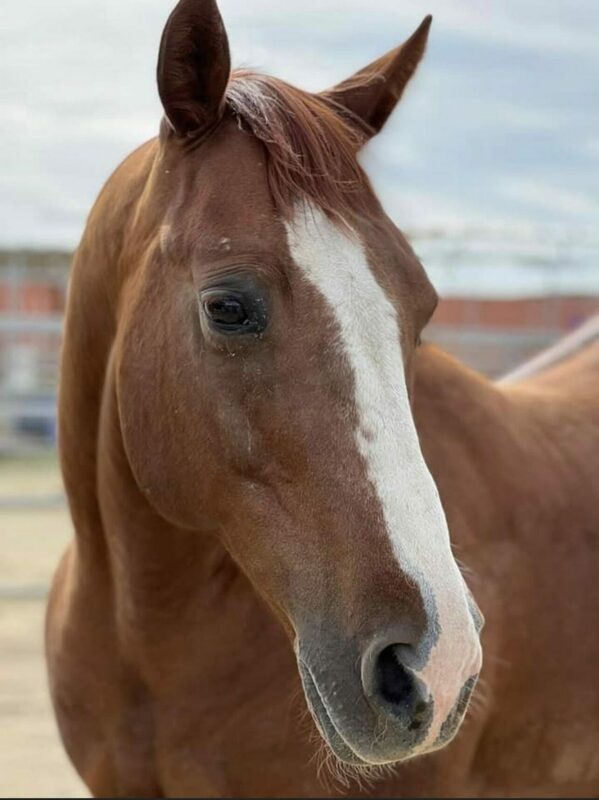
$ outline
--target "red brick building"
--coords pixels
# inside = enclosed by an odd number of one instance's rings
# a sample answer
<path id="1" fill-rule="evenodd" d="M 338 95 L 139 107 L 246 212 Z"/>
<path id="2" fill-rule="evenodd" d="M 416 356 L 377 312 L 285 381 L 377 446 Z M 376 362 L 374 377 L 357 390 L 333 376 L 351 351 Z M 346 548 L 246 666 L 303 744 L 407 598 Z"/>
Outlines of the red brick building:
<path id="1" fill-rule="evenodd" d="M 599 283 L 597 297 L 583 296 L 556 296 L 513 299 L 488 299 L 459 297 L 442 299 L 426 332 L 426 338 L 437 343 L 472 366 L 491 375 L 498 375 L 530 357 L 595 314 L 599 313 Z"/>

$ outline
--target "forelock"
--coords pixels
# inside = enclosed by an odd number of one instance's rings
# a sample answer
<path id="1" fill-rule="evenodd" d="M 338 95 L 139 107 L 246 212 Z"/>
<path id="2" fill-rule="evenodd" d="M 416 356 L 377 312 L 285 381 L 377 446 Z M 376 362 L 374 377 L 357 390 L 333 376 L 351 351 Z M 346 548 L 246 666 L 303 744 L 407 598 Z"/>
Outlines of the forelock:
<path id="1" fill-rule="evenodd" d="M 236 70 L 232 74 L 226 93 L 226 105 L 243 129 L 250 131 L 266 147 L 270 189 L 279 212 L 289 221 L 298 202 L 304 200 L 320 209 L 332 220 L 350 225 L 354 217 L 368 215 L 369 182 L 357 159 L 358 151 L 367 138 L 367 133 L 357 120 L 351 120 L 343 115 L 343 111 L 322 96 L 302 91 L 276 78 L 244 70 Z"/>

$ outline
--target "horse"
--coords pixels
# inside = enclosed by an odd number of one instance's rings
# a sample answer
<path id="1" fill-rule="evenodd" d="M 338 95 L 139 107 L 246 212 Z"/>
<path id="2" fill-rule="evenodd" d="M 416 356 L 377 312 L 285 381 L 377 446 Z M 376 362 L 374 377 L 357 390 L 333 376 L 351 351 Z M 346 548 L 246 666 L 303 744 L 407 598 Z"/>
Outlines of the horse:
<path id="1" fill-rule="evenodd" d="M 400 46 L 329 90 L 314 95 L 263 74 L 231 70 L 227 36 L 215 0 L 180 0 L 164 27 L 156 76 L 164 113 L 158 136 L 133 152 L 107 181 L 90 215 L 72 267 L 64 333 L 59 396 L 60 461 L 75 532 L 55 574 L 47 609 L 46 648 L 50 690 L 65 751 L 95 796 L 454 796 L 592 794 L 599 788 L 599 628 L 599 510 L 596 499 L 599 458 L 599 349 L 595 338 L 523 376 L 495 384 L 421 340 L 438 298 L 411 246 L 382 208 L 359 161 L 360 148 L 383 127 L 425 53 L 430 17 Z"/>

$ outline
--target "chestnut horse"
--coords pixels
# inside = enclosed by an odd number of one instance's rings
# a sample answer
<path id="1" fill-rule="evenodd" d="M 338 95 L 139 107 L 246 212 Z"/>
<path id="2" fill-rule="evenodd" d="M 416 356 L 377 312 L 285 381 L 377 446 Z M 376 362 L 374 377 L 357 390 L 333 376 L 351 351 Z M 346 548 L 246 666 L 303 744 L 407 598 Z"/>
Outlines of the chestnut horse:
<path id="1" fill-rule="evenodd" d="M 265 75 L 231 71 L 227 38 L 214 0 L 181 0 L 165 27 L 158 61 L 158 87 L 165 114 L 159 137 L 134 152 L 111 177 L 95 205 L 73 264 L 65 332 L 60 395 L 60 460 L 76 533 L 56 573 L 49 604 L 46 635 L 51 692 L 66 750 L 94 795 L 315 795 L 365 792 L 380 795 L 590 794 L 599 790 L 599 504 L 599 352 L 596 344 L 518 381 L 495 385 L 420 341 L 420 333 L 436 306 L 436 294 L 407 241 L 385 215 L 357 159 L 358 150 L 387 120 L 424 53 L 430 17 L 403 45 L 330 90 L 314 96 Z M 481 615 L 452 553 L 448 532 L 487 620 L 482 700 L 455 741 L 481 667 Z M 320 762 L 342 765 L 332 780 Z"/>

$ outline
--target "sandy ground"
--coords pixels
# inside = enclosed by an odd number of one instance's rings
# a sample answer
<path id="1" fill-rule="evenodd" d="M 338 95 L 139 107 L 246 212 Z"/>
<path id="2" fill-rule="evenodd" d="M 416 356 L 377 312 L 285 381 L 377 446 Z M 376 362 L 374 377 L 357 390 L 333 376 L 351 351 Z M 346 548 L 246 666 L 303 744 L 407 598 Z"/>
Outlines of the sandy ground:
<path id="1" fill-rule="evenodd" d="M 61 482 L 54 458 L 46 457 L 19 461 L 0 461 L 0 797 L 73 797 L 89 796 L 63 751 L 55 724 L 48 695 L 43 654 L 43 623 L 45 598 L 52 572 L 71 533 L 71 524 L 67 510 L 61 499 Z"/>

